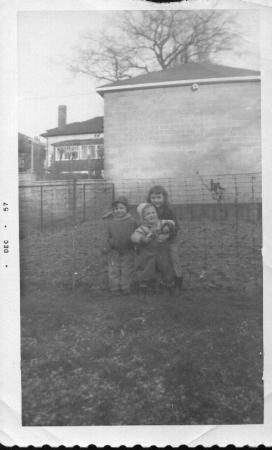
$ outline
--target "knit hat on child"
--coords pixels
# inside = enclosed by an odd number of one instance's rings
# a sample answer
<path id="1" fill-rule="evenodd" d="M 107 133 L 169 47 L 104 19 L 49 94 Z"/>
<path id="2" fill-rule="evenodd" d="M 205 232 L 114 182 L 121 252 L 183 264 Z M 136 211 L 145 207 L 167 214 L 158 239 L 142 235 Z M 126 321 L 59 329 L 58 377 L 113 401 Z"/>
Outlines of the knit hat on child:
<path id="1" fill-rule="evenodd" d="M 127 212 L 129 208 L 129 206 L 128 201 L 126 197 L 122 196 L 121 196 L 117 198 L 112 202 L 112 206 L 113 208 L 119 203 L 123 204 L 126 208 Z"/>
<path id="2" fill-rule="evenodd" d="M 141 220 L 145 219 L 143 218 L 145 209 L 149 207 L 154 207 L 149 203 L 140 203 L 137 208 L 137 212 Z"/>

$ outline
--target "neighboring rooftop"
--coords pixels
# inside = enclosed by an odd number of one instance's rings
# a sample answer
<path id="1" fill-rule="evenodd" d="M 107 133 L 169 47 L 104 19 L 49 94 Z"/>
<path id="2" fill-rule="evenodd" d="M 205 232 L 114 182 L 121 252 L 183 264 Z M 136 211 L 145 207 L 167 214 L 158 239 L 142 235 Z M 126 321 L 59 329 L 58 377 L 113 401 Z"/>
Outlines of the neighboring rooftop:
<path id="1" fill-rule="evenodd" d="M 209 80 L 215 80 L 228 78 L 233 80 L 242 78 L 249 79 L 247 78 L 257 79 L 261 76 L 259 71 L 220 65 L 209 63 L 200 63 L 188 62 L 190 63 L 180 65 L 166 70 L 156 71 L 104 85 L 98 88 L 97 91 L 102 94 L 107 91 L 118 90 L 148 86 L 148 85 L 173 84 L 179 84 L 179 82 L 190 82 Z"/>
<path id="2" fill-rule="evenodd" d="M 18 137 L 20 138 L 24 138 L 31 139 L 31 138 L 23 133 L 18 131 Z"/>
<path id="3" fill-rule="evenodd" d="M 73 140 L 58 141 L 58 142 L 51 144 L 55 147 L 71 146 L 78 145 L 86 145 L 103 144 L 104 141 L 103 138 L 97 138 L 95 139 L 71 139 Z"/>
<path id="4" fill-rule="evenodd" d="M 98 116 L 91 119 L 85 121 L 79 122 L 74 122 L 61 127 L 50 129 L 45 133 L 41 134 L 41 136 L 45 137 L 55 136 L 70 135 L 74 134 L 103 133 L 104 127 L 104 116 Z"/>

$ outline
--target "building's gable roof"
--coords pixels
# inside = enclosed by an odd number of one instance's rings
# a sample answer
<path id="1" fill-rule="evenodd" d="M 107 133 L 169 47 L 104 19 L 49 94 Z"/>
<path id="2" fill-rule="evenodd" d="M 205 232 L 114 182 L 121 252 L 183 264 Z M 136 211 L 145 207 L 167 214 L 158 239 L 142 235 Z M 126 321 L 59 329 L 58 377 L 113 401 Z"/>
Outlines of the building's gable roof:
<path id="1" fill-rule="evenodd" d="M 190 62 L 165 70 L 157 71 L 137 76 L 133 78 L 123 80 L 104 85 L 98 88 L 97 91 L 102 94 L 108 91 L 127 89 L 134 89 L 142 87 L 146 87 L 156 85 L 179 84 L 179 82 L 200 82 L 206 80 L 212 82 L 212 80 L 216 80 L 233 79 L 233 81 L 240 79 L 247 79 L 260 77 L 260 71 L 231 67 L 208 63 L 198 63 Z"/>
<path id="2" fill-rule="evenodd" d="M 18 133 L 18 139 L 27 141 L 30 140 L 31 140 L 31 138 L 23 133 L 19 132 Z"/>
<path id="3" fill-rule="evenodd" d="M 41 151 L 46 148 L 45 147 L 45 143 L 37 141 L 36 138 L 32 138 L 24 134 L 25 133 L 18 132 L 18 149 L 19 153 L 30 153 L 32 147 L 35 152 Z"/>
<path id="4" fill-rule="evenodd" d="M 99 133 L 103 133 L 104 127 L 104 116 L 98 116 L 91 119 L 85 121 L 79 122 L 75 122 L 68 124 L 62 128 L 58 128 L 50 129 L 45 133 L 41 134 L 41 136 L 46 137 L 54 136 L 71 135 L 82 134 L 95 133 L 93 134 Z"/>
<path id="5" fill-rule="evenodd" d="M 20 132 L 18 132 L 18 149 L 19 153 L 30 153 L 31 151 L 31 138 L 28 136 Z"/>

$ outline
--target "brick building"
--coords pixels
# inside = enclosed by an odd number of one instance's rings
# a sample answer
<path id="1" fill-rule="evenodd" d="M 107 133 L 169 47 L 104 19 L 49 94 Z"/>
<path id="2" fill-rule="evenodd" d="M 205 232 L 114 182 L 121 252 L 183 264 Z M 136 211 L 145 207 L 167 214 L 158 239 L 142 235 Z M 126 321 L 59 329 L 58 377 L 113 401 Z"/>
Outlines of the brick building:
<path id="1" fill-rule="evenodd" d="M 60 105 L 58 109 L 58 127 L 47 131 L 41 135 L 47 140 L 47 151 L 46 166 L 47 170 L 55 179 L 75 177 L 102 178 L 103 174 L 104 148 L 103 117 L 99 116 L 85 121 L 71 123 L 67 124 L 67 109 L 65 105 Z"/>
<path id="2" fill-rule="evenodd" d="M 245 173 L 261 171 L 261 116 L 260 93 L 260 72 L 205 63 L 189 63 L 164 71 L 154 72 L 103 86 L 97 89 L 98 93 L 104 97 L 105 177 L 116 182 L 121 179 L 151 178 L 155 179 L 168 178 L 178 178 L 194 175 L 198 170 L 203 174 Z"/>

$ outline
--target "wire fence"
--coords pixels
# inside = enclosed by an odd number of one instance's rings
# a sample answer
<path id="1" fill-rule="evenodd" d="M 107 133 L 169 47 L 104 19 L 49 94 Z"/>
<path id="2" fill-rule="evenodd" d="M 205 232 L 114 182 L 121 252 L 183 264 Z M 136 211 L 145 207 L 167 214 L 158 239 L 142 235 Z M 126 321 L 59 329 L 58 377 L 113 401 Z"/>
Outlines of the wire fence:
<path id="1" fill-rule="evenodd" d="M 19 188 L 19 206 L 20 228 L 21 237 L 38 230 L 44 232 L 68 226 L 73 226 L 77 223 L 92 219 L 94 220 L 101 215 L 101 211 L 110 207 L 113 196 L 113 184 L 102 181 L 78 180 L 65 180 L 67 181 L 41 182 L 35 182 L 31 184 L 22 184 Z"/>
<path id="2" fill-rule="evenodd" d="M 170 201 L 175 207 L 180 223 L 180 254 L 184 271 L 185 287 L 191 289 L 205 287 L 212 289 L 260 289 L 262 282 L 262 260 L 261 256 L 262 238 L 261 178 L 259 173 L 204 176 L 198 173 L 194 177 L 179 179 L 154 179 L 120 180 L 114 184 L 109 182 L 85 180 L 48 183 L 43 182 L 20 186 L 21 279 L 23 284 L 73 287 L 84 286 L 88 289 L 107 289 L 107 257 L 100 254 L 105 242 L 105 222 L 102 218 L 105 213 L 110 210 L 113 196 L 126 195 L 131 205 L 131 214 L 136 216 L 136 205 L 145 200 L 149 189 L 152 185 L 161 184 L 168 192 Z"/>
<path id="3" fill-rule="evenodd" d="M 149 188 L 155 184 L 162 184 L 169 193 L 172 204 L 191 204 L 200 203 L 204 204 L 217 202 L 230 203 L 236 202 L 241 203 L 261 202 L 261 174 L 257 173 L 229 174 L 210 175 L 202 176 L 198 171 L 195 176 L 185 177 L 178 179 L 161 178 L 159 179 L 123 179 L 115 182 L 115 190 L 120 191 L 129 198 L 132 204 L 137 203 L 144 198 Z"/>

